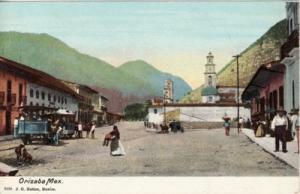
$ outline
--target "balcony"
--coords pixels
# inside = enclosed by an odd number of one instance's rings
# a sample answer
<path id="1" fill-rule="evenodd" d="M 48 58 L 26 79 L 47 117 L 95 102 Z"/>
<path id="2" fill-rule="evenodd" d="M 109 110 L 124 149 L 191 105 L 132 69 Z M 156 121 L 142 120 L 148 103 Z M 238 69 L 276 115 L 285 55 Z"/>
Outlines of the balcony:
<path id="1" fill-rule="evenodd" d="M 298 47 L 299 47 L 299 33 L 297 29 L 293 31 L 290 35 L 285 43 L 281 46 L 280 50 L 280 54 L 281 60 L 284 59 L 284 58 L 289 56 L 289 53 L 293 48 Z"/>

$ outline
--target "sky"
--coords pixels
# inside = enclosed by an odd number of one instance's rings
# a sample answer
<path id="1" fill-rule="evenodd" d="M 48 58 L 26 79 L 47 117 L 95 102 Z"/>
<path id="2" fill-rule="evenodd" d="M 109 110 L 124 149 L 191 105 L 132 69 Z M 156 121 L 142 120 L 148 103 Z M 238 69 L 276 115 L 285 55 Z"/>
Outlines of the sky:
<path id="1" fill-rule="evenodd" d="M 115 66 L 119 66 L 127 61 L 141 59 L 146 61 L 158 69 L 182 77 L 193 88 L 199 87 L 204 82 L 203 75 L 207 55 L 210 50 L 215 57 L 216 70 L 219 70 L 231 60 L 232 56 L 241 52 L 262 35 L 272 26 L 286 16 L 284 2 L 270 2 L 169 2 L 51 2 L 0 2 L 0 31 L 13 31 L 37 33 L 47 33 L 61 40 L 79 51 L 101 59 Z"/>

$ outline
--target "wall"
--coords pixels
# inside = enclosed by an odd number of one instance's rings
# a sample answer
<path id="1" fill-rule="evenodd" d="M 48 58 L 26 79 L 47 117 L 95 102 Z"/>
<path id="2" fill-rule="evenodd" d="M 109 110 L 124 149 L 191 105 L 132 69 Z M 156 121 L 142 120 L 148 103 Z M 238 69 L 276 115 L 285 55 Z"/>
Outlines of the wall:
<path id="1" fill-rule="evenodd" d="M 151 106 L 148 110 L 148 118 L 149 122 L 155 123 L 158 124 L 163 122 L 164 118 L 164 114 L 163 107 L 159 107 L 155 108 L 157 107 L 153 108 Z M 155 114 L 155 110 L 157 111 Z"/>
<path id="2" fill-rule="evenodd" d="M 26 80 L 25 80 L 14 75 L 3 71 L 0 71 L 0 91 L 5 92 L 5 98 L 4 103 L 2 109 L 0 106 L 0 135 L 6 135 L 6 114 L 7 98 L 6 94 L 7 88 L 7 80 L 11 80 L 12 84 L 12 94 L 16 94 L 16 103 L 11 108 L 11 119 L 10 123 L 11 123 L 10 129 L 10 133 L 8 134 L 12 134 L 13 132 L 13 125 L 15 117 L 18 117 L 19 115 L 18 107 L 19 105 L 19 84 L 20 82 L 23 86 L 23 89 L 22 96 L 25 96 L 26 94 Z"/>
<path id="3" fill-rule="evenodd" d="M 28 83 L 27 86 L 27 105 L 31 105 L 29 104 L 35 105 L 39 104 L 40 107 L 44 104 L 45 107 L 52 107 L 61 109 L 65 109 L 74 113 L 78 112 L 78 103 L 77 99 L 76 99 L 69 94 L 65 93 L 52 89 L 42 86 L 32 83 Z M 33 89 L 33 97 L 30 97 L 30 89 Z M 61 103 L 63 97 L 67 100 L 67 103 Z M 36 93 L 37 89 L 39 92 L 39 97 L 37 100 L 36 96 Z M 51 101 L 48 100 L 48 96 L 49 92 L 51 95 Z M 45 94 L 45 98 L 43 100 L 42 97 L 42 92 L 46 93 Z M 54 102 L 54 94 L 56 97 L 56 102 Z M 58 97 L 60 97 L 60 103 L 58 103 Z"/>
<path id="4" fill-rule="evenodd" d="M 285 64 L 286 68 L 284 79 L 284 99 L 285 97 L 284 105 L 286 110 L 289 111 L 293 108 L 292 91 L 292 83 L 294 79 L 295 87 L 294 85 L 295 91 L 295 108 L 299 108 L 299 48 L 294 48 L 289 54 L 290 56 L 294 56 L 293 57 L 292 59 L 284 59 L 282 62 Z"/>
<path id="5" fill-rule="evenodd" d="M 180 118 L 181 121 L 196 122 L 202 121 L 205 122 L 223 122 L 222 116 L 223 117 L 226 113 L 229 117 L 234 118 L 235 118 L 237 114 L 237 107 L 224 107 L 215 106 L 211 107 L 180 107 L 181 111 Z M 246 119 L 250 118 L 250 109 L 247 109 L 243 107 L 240 107 L 240 116 Z"/>
<path id="6" fill-rule="evenodd" d="M 224 122 L 222 118 L 225 114 L 226 113 L 229 117 L 234 118 L 237 116 L 237 107 L 229 106 L 197 106 L 183 107 L 185 106 L 179 107 L 171 107 L 167 106 L 166 108 L 166 112 L 173 111 L 180 109 L 180 121 L 185 122 L 204 122 L 219 123 Z M 162 122 L 164 117 L 163 112 L 163 107 L 156 108 L 150 106 L 149 111 L 149 122 L 152 122 L 158 124 Z M 240 116 L 244 118 L 245 120 L 250 119 L 250 109 L 244 108 L 245 107 L 240 107 Z M 157 114 L 154 114 L 154 109 L 157 109 Z"/>
<path id="7" fill-rule="evenodd" d="M 219 95 L 221 93 L 234 93 L 235 95 L 235 99 L 237 99 L 237 88 L 235 87 L 220 87 L 222 86 L 218 87 L 218 91 Z M 242 101 L 241 98 L 241 96 L 244 90 L 244 88 L 239 88 L 239 96 L 240 94 L 239 98 L 240 102 Z"/>
<path id="8" fill-rule="evenodd" d="M 213 100 L 209 102 L 209 96 L 202 96 L 201 102 L 204 103 L 214 103 L 219 100 L 219 96 L 217 96 L 211 95 L 212 99 Z"/>

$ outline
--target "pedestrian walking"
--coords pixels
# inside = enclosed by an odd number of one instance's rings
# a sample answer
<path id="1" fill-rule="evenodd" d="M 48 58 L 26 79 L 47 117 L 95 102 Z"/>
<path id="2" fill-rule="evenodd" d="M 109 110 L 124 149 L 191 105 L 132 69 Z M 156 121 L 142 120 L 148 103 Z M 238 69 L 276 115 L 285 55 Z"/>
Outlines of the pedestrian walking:
<path id="1" fill-rule="evenodd" d="M 297 142 L 297 152 L 295 152 L 299 154 L 299 150 L 300 142 L 299 137 L 300 139 L 299 135 L 300 137 L 299 128 L 299 117 L 297 117 L 297 119 L 295 121 L 295 127 Z"/>
<path id="2" fill-rule="evenodd" d="M 82 131 L 83 129 L 81 121 L 78 123 L 78 137 L 81 138 L 82 138 Z"/>
<path id="3" fill-rule="evenodd" d="M 57 119 L 54 124 L 55 124 L 56 128 L 55 126 L 56 130 L 54 136 L 54 144 L 57 145 L 59 144 L 59 137 L 60 133 L 62 130 L 62 122 L 59 120 L 61 119 Z"/>
<path id="4" fill-rule="evenodd" d="M 230 120 L 230 116 L 229 118 L 226 114 L 223 118 L 224 122 L 223 125 L 225 129 L 225 135 L 228 136 L 229 136 L 230 128 L 230 123 L 231 125 Z"/>
<path id="5" fill-rule="evenodd" d="M 241 131 L 242 126 L 243 128 L 244 119 L 241 117 L 239 117 L 238 122 L 238 133 L 242 132 Z"/>
<path id="6" fill-rule="evenodd" d="M 93 139 L 96 137 L 94 136 L 96 125 L 94 121 L 92 122 L 91 131 L 91 138 Z"/>
<path id="7" fill-rule="evenodd" d="M 286 132 L 288 129 L 288 120 L 284 113 L 285 112 L 281 106 L 277 111 L 277 113 L 275 117 L 274 117 L 272 121 L 271 128 L 275 133 L 275 151 L 273 152 L 278 152 L 279 150 L 280 144 L 279 146 L 280 139 L 282 142 L 282 150 L 285 154 L 287 152 L 286 139 Z"/>
<path id="8" fill-rule="evenodd" d="M 298 119 L 298 111 L 300 110 L 296 109 L 292 109 L 290 113 L 291 117 L 290 115 L 291 129 L 291 134 L 293 139 L 297 139 L 295 138 L 296 134 L 296 123 Z"/>
<path id="9" fill-rule="evenodd" d="M 115 126 L 117 125 L 113 126 L 113 131 L 109 133 L 113 136 L 111 136 L 110 151 L 111 156 L 119 156 L 126 155 L 125 150 L 124 152 L 124 148 L 120 140 L 120 133 L 117 126 Z"/>
<path id="10" fill-rule="evenodd" d="M 291 125 L 291 132 L 292 136 L 297 142 L 297 151 L 294 153 L 299 153 L 299 109 L 292 109 L 290 113 L 291 115 L 290 119 Z"/>

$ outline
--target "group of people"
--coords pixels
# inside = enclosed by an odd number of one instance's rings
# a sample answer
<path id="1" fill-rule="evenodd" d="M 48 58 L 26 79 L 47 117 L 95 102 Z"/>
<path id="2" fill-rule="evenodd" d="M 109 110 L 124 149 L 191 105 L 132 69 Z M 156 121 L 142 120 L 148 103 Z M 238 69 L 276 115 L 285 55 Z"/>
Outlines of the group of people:
<path id="1" fill-rule="evenodd" d="M 251 124 L 250 120 L 247 120 L 246 127 L 249 128 L 252 126 L 254 133 L 256 137 L 264 137 L 267 132 L 272 134 L 275 138 L 275 148 L 274 152 L 279 152 L 280 141 L 282 145 L 282 152 L 284 153 L 288 152 L 287 147 L 287 141 L 291 141 L 295 139 L 297 140 L 297 149 L 296 153 L 299 153 L 300 140 L 299 133 L 299 109 L 294 109 L 288 114 L 281 106 L 277 111 L 274 117 L 268 121 L 261 119 L 255 120 L 253 119 Z M 229 136 L 229 134 L 231 123 L 231 119 L 226 114 L 223 118 L 224 121 L 225 135 Z M 240 128 L 243 122 L 240 118 L 238 121 L 238 128 Z"/>
<path id="2" fill-rule="evenodd" d="M 94 139 L 95 137 L 95 132 L 96 124 L 93 120 L 91 123 L 84 124 L 81 122 L 76 123 L 75 126 L 75 137 L 79 138 L 83 138 L 83 131 L 86 131 L 86 138 L 90 138 L 89 137 L 91 133 L 91 138 Z"/>
<path id="3" fill-rule="evenodd" d="M 300 110 L 295 109 L 291 111 L 289 116 L 286 115 L 286 113 L 282 107 L 277 110 L 277 114 L 274 117 L 271 123 L 271 128 L 274 133 L 275 139 L 275 148 L 274 152 L 278 152 L 279 150 L 280 145 L 279 145 L 281 140 L 282 144 L 282 152 L 286 153 L 287 152 L 288 152 L 286 143 L 288 139 L 286 138 L 289 138 L 294 139 L 296 136 L 297 142 L 297 152 L 295 153 L 299 153 L 299 124 L 298 111 Z"/>

